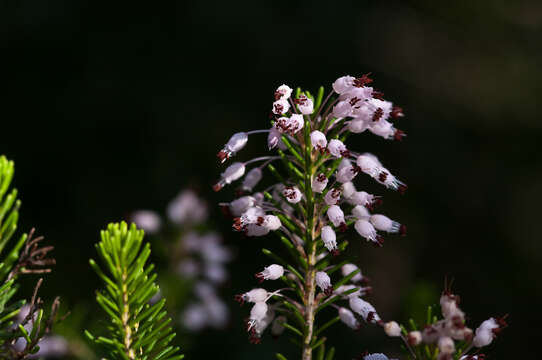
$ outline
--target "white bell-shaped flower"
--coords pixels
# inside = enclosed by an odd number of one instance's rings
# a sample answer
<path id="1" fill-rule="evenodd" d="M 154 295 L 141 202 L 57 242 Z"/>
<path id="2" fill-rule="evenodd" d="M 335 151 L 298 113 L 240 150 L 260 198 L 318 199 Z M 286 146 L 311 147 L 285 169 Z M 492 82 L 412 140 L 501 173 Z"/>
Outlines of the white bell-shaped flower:
<path id="1" fill-rule="evenodd" d="M 377 234 L 376 230 L 372 224 L 368 221 L 363 219 L 359 220 L 357 220 L 354 225 L 355 228 L 359 235 L 360 235 L 366 239 L 366 240 L 378 243 Z"/>
<path id="2" fill-rule="evenodd" d="M 263 174 L 261 168 L 257 167 L 255 167 L 248 172 L 243 180 L 242 187 L 243 191 L 252 191 L 253 189 L 259 182 L 262 178 Z"/>
<path id="3" fill-rule="evenodd" d="M 342 210 L 339 206 L 335 205 L 330 205 L 327 211 L 327 215 L 330 222 L 332 222 L 335 227 L 345 226 L 345 221 L 344 214 Z"/>
<path id="4" fill-rule="evenodd" d="M 391 321 L 384 324 L 384 330 L 387 335 L 391 337 L 397 337 L 401 336 L 401 329 L 398 323 L 394 321 Z"/>
<path id="5" fill-rule="evenodd" d="M 262 302 L 266 301 L 268 294 L 267 290 L 266 290 L 262 288 L 255 288 L 243 294 L 235 296 L 235 300 L 241 303 L 242 304 L 245 302 L 255 303 Z"/>
<path id="6" fill-rule="evenodd" d="M 326 187 L 328 183 L 328 178 L 322 173 L 319 174 L 319 175 L 313 178 L 311 186 L 314 193 L 322 193 L 323 191 Z"/>
<path id="7" fill-rule="evenodd" d="M 248 134 L 245 132 L 240 132 L 234 134 L 224 146 L 222 150 L 217 154 L 217 158 L 218 156 L 222 163 L 239 151 L 245 146 L 248 141 Z"/>
<path id="8" fill-rule="evenodd" d="M 286 100 L 290 97 L 292 93 L 292 89 L 288 86 L 284 84 L 280 86 L 279 86 L 275 92 L 274 97 L 275 95 L 275 100 Z"/>
<path id="9" fill-rule="evenodd" d="M 243 176 L 245 172 L 245 167 L 244 163 L 236 162 L 229 166 L 221 175 L 221 180 L 216 184 L 212 187 L 216 191 L 222 190 L 223 186 L 229 184 Z"/>
<path id="10" fill-rule="evenodd" d="M 352 214 L 356 219 L 361 220 L 369 220 L 371 215 L 366 207 L 361 205 L 356 205 L 352 210 Z"/>
<path id="11" fill-rule="evenodd" d="M 347 122 L 347 128 L 350 132 L 355 133 L 362 133 L 369 128 L 370 124 L 370 122 L 360 117 L 357 117 Z"/>
<path id="12" fill-rule="evenodd" d="M 326 226 L 322 227 L 321 232 L 321 237 L 324 244 L 324 245 L 328 251 L 332 252 L 332 253 L 337 251 L 337 247 L 336 236 L 335 232 L 332 228 L 332 227 L 326 225 Z"/>
<path id="13" fill-rule="evenodd" d="M 280 220 L 277 216 L 273 215 L 265 215 L 264 218 L 262 225 L 271 231 L 275 231 L 279 229 L 282 225 Z"/>
<path id="14" fill-rule="evenodd" d="M 349 91 L 353 88 L 353 83 L 355 79 L 354 77 L 350 76 L 347 76 L 349 75 L 338 78 L 332 85 L 333 89 L 336 93 L 341 94 L 345 93 Z"/>
<path id="15" fill-rule="evenodd" d="M 338 182 L 342 183 L 351 182 L 359 172 L 359 167 L 350 165 L 339 169 L 336 173 L 336 178 Z"/>
<path id="16" fill-rule="evenodd" d="M 341 192 L 341 188 L 333 188 L 328 191 L 324 197 L 324 200 L 327 205 L 335 205 L 339 203 L 342 191 Z"/>
<path id="17" fill-rule="evenodd" d="M 342 184 L 343 193 L 343 197 L 346 199 L 350 199 L 356 191 L 356 189 L 353 183 L 351 182 L 346 182 Z"/>
<path id="18" fill-rule="evenodd" d="M 341 321 L 345 324 L 352 329 L 356 330 L 360 328 L 360 324 L 353 313 L 349 309 L 342 307 L 341 306 L 338 310 L 338 314 Z"/>
<path id="19" fill-rule="evenodd" d="M 312 100 L 306 96 L 304 95 L 300 95 L 298 99 L 294 100 L 297 104 L 299 111 L 304 115 L 309 115 L 313 113 L 314 109 L 314 105 Z"/>
<path id="20" fill-rule="evenodd" d="M 357 270 L 359 270 L 359 267 L 354 264 L 350 263 L 347 263 L 341 267 L 341 272 L 343 276 L 346 276 Z M 360 282 L 363 280 L 363 276 L 361 272 L 361 271 L 355 275 L 351 278 L 351 282 L 358 283 L 356 282 Z"/>
<path id="21" fill-rule="evenodd" d="M 383 231 L 390 233 L 398 233 L 401 227 L 401 224 L 397 222 L 390 219 L 384 215 L 378 214 L 374 214 L 370 216 L 370 221 L 373 226 L 378 230 Z"/>
<path id="22" fill-rule="evenodd" d="M 267 139 L 268 145 L 268 149 L 270 150 L 278 146 L 281 150 L 287 149 L 281 138 L 282 134 L 276 127 L 272 127 L 269 131 L 268 137 Z"/>
<path id="23" fill-rule="evenodd" d="M 280 278 L 284 273 L 284 268 L 280 265 L 276 264 L 272 264 L 264 268 L 264 270 L 260 272 L 255 275 L 257 279 L 261 282 L 265 280 L 276 280 Z"/>
<path id="24" fill-rule="evenodd" d="M 352 112 L 352 105 L 351 105 L 349 100 L 342 100 L 344 101 L 339 101 L 333 108 L 332 112 L 332 116 L 336 118 L 343 118 L 351 116 Z"/>
<path id="25" fill-rule="evenodd" d="M 282 193 L 283 195 L 289 203 L 291 203 L 295 204 L 301 201 L 302 199 L 302 194 L 300 190 L 295 186 L 289 186 L 285 187 Z"/>
<path id="26" fill-rule="evenodd" d="M 327 140 L 325 135 L 321 132 L 317 130 L 311 132 L 310 136 L 311 142 L 313 149 L 320 151 L 321 153 L 325 152 L 327 145 Z"/>
<path id="27" fill-rule="evenodd" d="M 474 346 L 478 347 L 478 348 L 486 346 L 490 344 L 493 340 L 495 336 L 495 330 L 499 329 L 500 326 L 494 318 L 489 319 L 484 321 L 476 330 L 475 335 L 473 341 Z"/>
<path id="28" fill-rule="evenodd" d="M 263 320 L 266 316 L 268 309 L 268 305 L 264 302 L 258 302 L 256 303 L 255 303 L 250 312 L 249 323 L 249 330 L 259 322 Z"/>
<path id="29" fill-rule="evenodd" d="M 333 139 L 328 142 L 327 148 L 331 155 L 338 158 L 343 157 L 347 157 L 349 156 L 349 152 L 343 142 L 337 139 Z"/>
<path id="30" fill-rule="evenodd" d="M 317 285 L 326 295 L 330 295 L 333 291 L 333 288 L 331 284 L 331 280 L 328 274 L 322 271 L 318 271 L 315 276 L 315 280 Z"/>
<path id="31" fill-rule="evenodd" d="M 443 336 L 439 338 L 438 343 L 438 347 L 441 354 L 452 355 L 455 351 L 455 344 L 452 338 L 448 336 Z"/>
<path id="32" fill-rule="evenodd" d="M 281 115 L 286 113 L 289 111 L 290 107 L 288 100 L 284 99 L 280 99 L 278 100 L 277 100 L 273 103 L 272 112 L 277 115 Z"/>
<path id="33" fill-rule="evenodd" d="M 255 203 L 255 201 L 254 197 L 250 196 L 244 196 L 232 201 L 229 205 L 229 210 L 231 214 L 232 215 L 236 217 L 240 216 L 246 211 L 250 208 L 254 207 Z"/>
<path id="34" fill-rule="evenodd" d="M 349 305 L 352 310 L 362 316 L 365 321 L 371 323 L 379 323 L 381 320 L 374 307 L 369 303 L 358 297 L 350 297 L 349 300 Z"/>

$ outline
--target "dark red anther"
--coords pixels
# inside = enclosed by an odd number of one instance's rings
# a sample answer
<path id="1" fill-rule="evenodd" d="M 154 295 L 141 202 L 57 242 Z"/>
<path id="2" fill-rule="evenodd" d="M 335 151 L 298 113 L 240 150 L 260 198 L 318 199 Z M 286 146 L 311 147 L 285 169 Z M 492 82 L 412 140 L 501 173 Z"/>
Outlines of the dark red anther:
<path id="1" fill-rule="evenodd" d="M 388 175 L 389 174 L 385 172 L 381 172 L 378 177 L 379 181 L 384 182 L 386 181 Z"/>
<path id="2" fill-rule="evenodd" d="M 362 278 L 361 282 L 360 280 L 361 285 L 365 286 L 369 284 L 370 282 L 370 278 L 364 275 Z"/>
<path id="3" fill-rule="evenodd" d="M 300 95 L 299 98 L 294 99 L 294 103 L 300 105 L 305 105 L 307 103 L 308 99 L 305 95 Z"/>
<path id="4" fill-rule="evenodd" d="M 361 172 L 361 167 L 357 166 L 358 165 L 353 165 L 351 171 L 353 172 L 351 173 L 357 174 Z"/>
<path id="5" fill-rule="evenodd" d="M 402 138 L 406 136 L 405 132 L 399 129 L 395 129 L 395 131 L 393 135 L 394 140 L 398 141 L 402 141 Z"/>
<path id="6" fill-rule="evenodd" d="M 237 231 L 242 231 L 244 227 L 241 221 L 241 218 L 239 217 L 237 217 L 233 219 L 233 222 L 232 227 Z"/>
<path id="7" fill-rule="evenodd" d="M 274 93 L 274 97 L 275 101 L 279 100 L 283 95 L 281 92 L 277 91 Z"/>
<path id="8" fill-rule="evenodd" d="M 373 79 L 370 78 L 371 73 L 366 73 L 368 74 L 364 74 L 359 78 L 358 78 L 353 81 L 353 85 L 356 87 L 362 87 L 373 82 Z"/>
<path id="9" fill-rule="evenodd" d="M 374 112 L 372 119 L 373 122 L 377 122 L 383 115 L 384 114 L 383 109 L 379 108 Z"/>
<path id="10" fill-rule="evenodd" d="M 224 163 L 228 158 L 229 160 L 229 153 L 224 150 L 220 150 L 217 154 L 217 156 L 220 160 L 221 163 Z"/>
<path id="11" fill-rule="evenodd" d="M 395 119 L 399 118 L 400 117 L 404 117 L 403 109 L 401 107 L 395 106 L 394 106 L 391 111 L 390 116 Z"/>
<path id="12" fill-rule="evenodd" d="M 325 175 L 326 174 L 320 173 L 317 178 L 317 179 L 319 182 L 323 182 L 327 179 Z"/>
<path id="13" fill-rule="evenodd" d="M 221 190 L 223 186 L 219 183 L 216 184 L 212 186 L 214 187 L 212 187 L 215 192 L 217 192 Z"/>
<path id="14" fill-rule="evenodd" d="M 340 251 L 338 249 L 335 249 L 331 250 L 331 252 L 332 256 L 336 257 L 336 256 L 340 255 Z"/>
<path id="15" fill-rule="evenodd" d="M 354 98 L 351 98 L 349 102 L 351 106 L 353 106 L 360 101 L 361 101 L 361 99 L 357 97 L 352 97 Z"/>
<path id="16" fill-rule="evenodd" d="M 254 274 L 256 279 L 257 279 L 259 283 L 263 283 L 264 279 L 265 280 L 264 276 L 262 272 Z"/>
<path id="17" fill-rule="evenodd" d="M 369 204 L 371 212 L 372 211 L 383 204 L 383 200 L 380 198 L 374 198 L 370 205 Z"/>
<path id="18" fill-rule="evenodd" d="M 238 294 L 234 296 L 234 300 L 240 304 L 242 306 L 245 302 L 244 296 L 242 294 Z"/>
<path id="19" fill-rule="evenodd" d="M 249 338 L 250 343 L 253 344 L 260 344 L 261 342 L 261 338 L 255 334 L 251 334 L 251 336 Z"/>
<path id="20" fill-rule="evenodd" d="M 257 223 L 258 225 L 262 225 L 263 224 L 265 220 L 264 217 L 260 216 L 257 218 Z"/>
<path id="21" fill-rule="evenodd" d="M 280 104 L 274 104 L 274 113 L 277 114 L 283 114 L 284 110 L 284 107 Z"/>
<path id="22" fill-rule="evenodd" d="M 333 288 L 334 287 L 331 286 L 327 287 L 324 291 L 324 293 L 326 296 L 330 296 L 333 292 Z"/>
<path id="23" fill-rule="evenodd" d="M 376 90 L 373 90 L 372 95 L 372 97 L 380 100 L 384 100 L 383 97 L 384 97 L 384 93 L 380 91 Z"/>
<path id="24" fill-rule="evenodd" d="M 367 316 L 367 322 L 373 322 L 374 319 L 375 321 L 376 313 L 372 311 L 371 311 L 370 311 Z"/>
<path id="25" fill-rule="evenodd" d="M 379 244 L 376 246 L 382 247 L 384 243 L 384 238 L 382 236 L 378 235 L 377 234 L 376 239 L 377 243 L 375 244 Z"/>
<path id="26" fill-rule="evenodd" d="M 405 237 L 407 233 L 407 229 L 406 225 L 402 224 L 401 223 L 399 230 L 400 237 L 401 236 Z"/>
<path id="27" fill-rule="evenodd" d="M 348 228 L 346 224 L 346 223 L 343 222 L 343 224 L 342 222 L 339 226 L 339 231 L 342 232 L 346 232 Z"/>
<path id="28" fill-rule="evenodd" d="M 367 295 L 368 295 L 372 294 L 373 290 L 373 288 L 369 286 L 365 287 L 362 289 L 364 294 Z"/>
<path id="29" fill-rule="evenodd" d="M 350 157 L 350 152 L 349 150 L 345 150 L 340 152 L 341 156 L 346 158 Z"/>
<path id="30" fill-rule="evenodd" d="M 407 185 L 403 184 L 400 184 L 398 187 L 398 191 L 402 196 L 405 193 L 408 188 Z"/>

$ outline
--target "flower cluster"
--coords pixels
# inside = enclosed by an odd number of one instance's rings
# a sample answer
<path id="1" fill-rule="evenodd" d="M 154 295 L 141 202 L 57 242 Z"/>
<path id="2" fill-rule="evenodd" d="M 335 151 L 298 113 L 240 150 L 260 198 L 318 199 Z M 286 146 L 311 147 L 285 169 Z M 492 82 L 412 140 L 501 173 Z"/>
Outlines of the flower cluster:
<path id="1" fill-rule="evenodd" d="M 219 296 L 219 288 L 228 278 L 226 264 L 232 260 L 232 251 L 223 245 L 221 237 L 213 231 L 201 231 L 208 219 L 208 210 L 207 205 L 193 190 L 184 190 L 169 203 L 166 210 L 167 218 L 170 226 L 166 229 L 160 216 L 154 212 L 147 210 L 141 210 L 133 213 L 132 220 L 148 233 L 170 237 L 174 240 L 168 242 L 170 246 L 166 250 L 172 271 L 177 277 L 171 280 L 171 287 L 179 287 L 179 279 L 184 284 L 192 289 L 190 301 L 186 304 L 187 298 L 180 301 L 184 307 L 179 319 L 182 326 L 191 331 L 198 331 L 207 327 L 222 328 L 226 325 L 229 314 L 226 304 Z"/>
<path id="2" fill-rule="evenodd" d="M 480 353 L 468 354 L 471 349 L 488 346 L 494 339 L 507 325 L 504 317 L 485 320 L 475 331 L 466 326 L 465 314 L 459 307 L 460 297 L 453 294 L 447 288 L 440 297 L 440 306 L 443 319 L 439 320 L 435 317 L 431 319 L 431 307 L 428 313 L 428 323 L 420 330 L 413 330 L 409 332 L 401 329 L 397 323 L 393 321 L 384 325 L 387 335 L 394 337 L 401 337 L 410 351 L 412 358 L 423 358 L 423 353 L 436 354 L 438 360 L 450 360 L 454 359 L 467 360 L 474 360 L 483 359 L 484 355 Z M 427 348 L 422 351 L 423 346 Z"/>
<path id="3" fill-rule="evenodd" d="M 217 154 L 221 162 L 230 159 L 246 145 L 251 135 L 267 133 L 267 148 L 277 154 L 233 163 L 224 170 L 214 187 L 215 192 L 243 178 L 239 191 L 240 197 L 229 203 L 221 203 L 222 208 L 233 217 L 233 229 L 248 236 L 263 236 L 275 231 L 292 260 L 288 261 L 267 249 L 263 251 L 277 262 L 256 273 L 258 281 L 281 280 L 287 287 L 273 291 L 257 288 L 238 296 L 238 301 L 254 303 L 247 324 L 251 341 L 259 342 L 264 329 L 276 320 L 272 330 L 288 329 L 302 337 L 303 359 L 310 359 L 314 345 L 318 341 L 314 327 L 316 313 L 329 305 L 337 310 L 336 321 L 340 320 L 353 329 L 360 328 L 360 320 L 385 326 L 375 308 L 362 297 L 370 292 L 359 269 L 347 260 L 334 265 L 335 258 L 349 243 L 343 237 L 351 224 L 361 238 L 379 247 L 384 243 L 383 233 L 406 235 L 406 226 L 374 211 L 382 202 L 381 196 L 362 191 L 354 183 L 364 174 L 390 189 L 404 193 L 407 187 L 371 153 L 353 151 L 346 146 L 346 139 L 353 133 L 361 133 L 365 130 L 389 140 L 400 140 L 406 135 L 390 122 L 403 116 L 403 111 L 384 99 L 382 93 L 369 86 L 373 81 L 367 74 L 357 78 L 345 75 L 332 83 L 333 90 L 324 100 L 324 89 L 320 88 L 315 97 L 308 91 L 295 90 L 284 84 L 276 90 L 271 108 L 272 128 L 235 133 Z M 266 169 L 277 180 L 259 191 L 255 191 Z M 342 276 L 333 282 L 330 276 L 339 270 Z M 345 301 L 345 306 L 337 306 L 337 301 Z M 280 172 L 275 163 L 279 163 L 283 166 Z M 248 169 L 250 164 L 260 164 Z"/>

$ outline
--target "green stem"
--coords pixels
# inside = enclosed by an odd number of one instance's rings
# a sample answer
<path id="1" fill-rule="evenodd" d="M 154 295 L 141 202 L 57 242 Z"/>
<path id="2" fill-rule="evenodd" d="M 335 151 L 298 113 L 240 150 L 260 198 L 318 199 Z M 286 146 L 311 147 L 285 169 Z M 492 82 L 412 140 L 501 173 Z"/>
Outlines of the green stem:
<path id="1" fill-rule="evenodd" d="M 312 156 L 312 147 L 310 138 L 311 126 L 310 119 L 305 120 L 304 135 L 304 153 L 305 157 L 304 166 L 306 209 L 306 228 L 305 241 L 307 248 L 308 259 L 307 263 L 308 267 L 305 276 L 305 296 L 304 300 L 305 310 L 305 328 L 303 340 L 303 344 L 302 360 L 312 360 L 312 354 L 313 348 L 311 345 L 313 337 L 314 327 L 314 321 L 317 305 L 315 300 L 316 288 L 316 283 L 315 279 L 316 275 L 316 252 L 317 248 L 314 236 L 314 202 L 312 190 L 313 161 Z"/>

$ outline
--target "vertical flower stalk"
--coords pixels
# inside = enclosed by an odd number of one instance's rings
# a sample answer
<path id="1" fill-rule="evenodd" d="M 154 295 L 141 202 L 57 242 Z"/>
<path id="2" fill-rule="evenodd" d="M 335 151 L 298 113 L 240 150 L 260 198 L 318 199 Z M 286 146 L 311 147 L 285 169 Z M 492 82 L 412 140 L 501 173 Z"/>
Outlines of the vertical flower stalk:
<path id="1" fill-rule="evenodd" d="M 311 360 L 315 350 L 323 352 L 326 339 L 322 334 L 325 329 L 339 321 L 354 329 L 360 328 L 360 319 L 368 323 L 384 325 L 373 306 L 362 298 L 372 291 L 359 268 L 348 260 L 338 261 L 337 256 L 349 245 L 345 239 L 346 231 L 352 227 L 363 238 L 379 248 L 385 243 L 381 233 L 398 233 L 405 236 L 406 227 L 380 214 L 371 213 L 382 202 L 380 197 L 357 189 L 354 183 L 359 174 L 365 174 L 386 187 L 403 193 L 407 188 L 373 154 L 350 151 L 344 143 L 352 133 L 370 132 L 387 140 L 400 140 L 406 135 L 390 122 L 403 116 L 402 109 L 383 99 L 383 94 L 368 85 L 373 81 L 367 74 L 357 78 L 345 76 L 338 79 L 332 84 L 333 90 L 324 98 L 324 88 L 320 87 L 316 96 L 298 88 L 295 92 L 287 85 L 280 86 L 273 96 L 271 129 L 235 133 L 217 155 L 221 162 L 226 162 L 244 147 L 251 138 L 266 132 L 268 149 L 276 154 L 234 163 L 227 167 L 213 188 L 217 191 L 245 176 L 238 192 L 241 196 L 230 203 L 220 204 L 233 218 L 233 229 L 249 237 L 266 235 L 272 231 L 277 232 L 284 253 L 290 256 L 285 258 L 266 248 L 262 252 L 275 261 L 256 274 L 259 281 L 280 280 L 286 286 L 276 290 L 256 288 L 237 296 L 239 303 L 249 302 L 254 304 L 247 322 L 251 342 L 259 343 L 265 329 L 271 324 L 274 337 L 286 330 L 296 337 L 295 342 L 301 347 L 302 360 Z M 324 310 L 336 312 L 331 320 L 321 324 L 319 316 Z M 254 191 L 262 179 L 267 182 L 263 191 Z M 261 175 L 266 169 L 275 181 Z M 339 301 L 345 302 L 344 306 L 338 306 Z M 332 357 L 333 349 L 327 355 Z"/>

